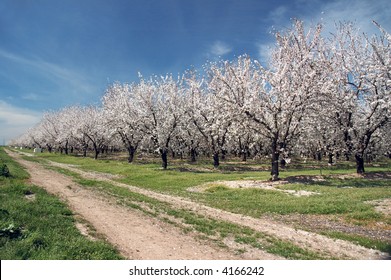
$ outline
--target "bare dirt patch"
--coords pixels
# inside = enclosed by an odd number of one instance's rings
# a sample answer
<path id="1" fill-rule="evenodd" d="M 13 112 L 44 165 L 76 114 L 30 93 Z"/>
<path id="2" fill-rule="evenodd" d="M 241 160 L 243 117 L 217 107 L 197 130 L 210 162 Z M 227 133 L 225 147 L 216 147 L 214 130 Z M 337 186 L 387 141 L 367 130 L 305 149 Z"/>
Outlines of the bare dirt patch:
<path id="1" fill-rule="evenodd" d="M 379 200 L 372 201 L 369 203 L 375 206 L 375 210 L 382 213 L 386 215 L 391 215 L 391 198 L 387 199 Z"/>
<path id="2" fill-rule="evenodd" d="M 34 154 L 20 151 L 17 152 L 25 156 L 30 157 L 34 156 Z"/>
<path id="3" fill-rule="evenodd" d="M 95 172 L 89 171 L 89 173 L 91 177 L 91 179 L 121 179 L 122 177 L 123 176 L 107 173 L 99 172 Z M 50 163 L 51 165 L 56 167 L 65 168 L 72 171 L 78 171 L 79 166 L 70 164 L 67 164 L 50 161 Z"/>
<path id="4" fill-rule="evenodd" d="M 295 214 L 281 215 L 272 214 L 268 216 L 273 220 L 285 223 L 296 228 L 305 229 L 303 230 L 310 229 L 316 232 L 323 232 L 327 231 L 331 232 L 335 231 L 344 233 L 348 234 L 359 235 L 364 237 L 368 237 L 379 240 L 384 241 L 391 243 L 391 228 L 389 225 L 382 223 L 377 223 L 373 225 L 368 226 L 352 225 L 351 223 L 347 224 L 342 218 L 335 217 L 330 217 L 326 215 Z"/>
<path id="5" fill-rule="evenodd" d="M 363 178 L 371 180 L 384 180 L 391 179 L 391 172 L 371 172 L 362 174 L 355 173 L 338 175 L 333 175 L 330 177 L 334 177 L 340 179 L 350 179 Z"/>
<path id="6" fill-rule="evenodd" d="M 382 179 L 391 179 L 391 172 L 369 172 L 371 173 L 366 173 L 362 176 L 367 179 L 377 179 L 375 180 Z"/>
<path id="7" fill-rule="evenodd" d="M 286 180 L 276 181 L 268 181 L 246 180 L 242 180 L 240 181 L 218 181 L 210 183 L 203 184 L 198 186 L 188 188 L 188 191 L 193 192 L 204 192 L 212 188 L 217 186 L 221 186 L 229 188 L 235 188 L 244 189 L 248 188 L 263 189 L 281 192 L 292 195 L 297 196 L 302 196 L 319 195 L 319 193 L 308 191 L 302 190 L 298 190 L 280 189 L 275 186 L 277 186 L 290 183 Z"/>
<path id="8" fill-rule="evenodd" d="M 285 181 L 289 183 L 308 184 L 316 183 L 319 182 L 323 182 L 327 180 L 322 176 L 312 176 L 300 175 L 298 176 L 292 176 L 285 178 L 284 182 Z"/>

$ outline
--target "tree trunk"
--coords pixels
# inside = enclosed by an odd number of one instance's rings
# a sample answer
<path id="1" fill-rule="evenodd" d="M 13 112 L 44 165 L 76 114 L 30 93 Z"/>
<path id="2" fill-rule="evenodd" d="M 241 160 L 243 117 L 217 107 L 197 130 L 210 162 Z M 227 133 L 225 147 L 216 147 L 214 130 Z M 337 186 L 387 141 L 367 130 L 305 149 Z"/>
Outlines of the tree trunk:
<path id="1" fill-rule="evenodd" d="M 128 152 L 128 163 L 132 163 L 133 162 L 136 149 L 137 148 L 135 148 L 132 146 L 131 146 L 127 148 Z"/>
<path id="2" fill-rule="evenodd" d="M 220 153 L 217 152 L 213 153 L 213 164 L 214 168 L 218 168 L 219 166 L 219 154 Z"/>
<path id="3" fill-rule="evenodd" d="M 317 160 L 320 161 L 322 160 L 322 154 L 319 150 L 316 155 L 317 155 Z"/>
<path id="4" fill-rule="evenodd" d="M 279 156 L 280 154 L 277 147 L 277 139 L 273 139 L 272 144 L 272 157 L 271 162 L 272 160 L 272 165 L 271 176 L 272 174 L 271 180 L 274 181 L 280 180 L 279 179 Z"/>
<path id="5" fill-rule="evenodd" d="M 356 163 L 357 173 L 359 174 L 363 174 L 365 172 L 364 165 L 364 159 L 362 154 L 358 153 L 355 154 Z"/>
<path id="6" fill-rule="evenodd" d="M 88 144 L 85 143 L 83 146 L 83 157 L 86 157 L 87 155 Z"/>
<path id="7" fill-rule="evenodd" d="M 247 159 L 250 155 L 249 149 L 246 145 L 244 148 L 244 149 L 241 150 L 242 156 L 242 161 L 245 162 L 247 161 Z"/>
<path id="8" fill-rule="evenodd" d="M 227 151 L 226 150 L 222 150 L 222 157 L 221 155 L 222 160 L 225 160 L 226 158 Z"/>
<path id="9" fill-rule="evenodd" d="M 68 155 L 68 139 L 65 144 L 64 150 L 66 155 Z"/>
<path id="10" fill-rule="evenodd" d="M 160 151 L 162 162 L 162 167 L 163 169 L 167 169 L 168 164 L 167 159 L 167 150 L 165 149 L 160 149 Z"/>
<path id="11" fill-rule="evenodd" d="M 272 181 L 276 181 L 279 180 L 279 154 L 278 152 L 274 152 L 272 156 L 272 169 L 271 173 L 272 177 L 271 179 Z"/>
<path id="12" fill-rule="evenodd" d="M 346 146 L 346 150 L 344 154 L 346 162 L 347 161 L 349 161 L 352 154 L 353 149 L 352 140 L 352 139 L 350 135 L 348 130 L 345 130 L 344 133 L 344 141 Z M 351 117 L 351 113 L 348 114 L 349 123 L 350 125 L 352 123 L 350 121 Z M 350 128 L 351 126 L 349 125 L 349 126 Z"/>
<path id="13" fill-rule="evenodd" d="M 190 150 L 191 158 L 191 162 L 194 163 L 196 162 L 196 150 L 195 148 L 191 148 Z"/>
<path id="14" fill-rule="evenodd" d="M 97 159 L 100 152 L 100 150 L 95 143 L 93 143 L 94 153 L 95 151 L 94 156 L 95 161 Z"/>
<path id="15" fill-rule="evenodd" d="M 331 165 L 333 164 L 333 155 L 334 154 L 330 153 L 328 155 L 328 164 Z"/>
<path id="16" fill-rule="evenodd" d="M 247 161 L 247 152 L 243 151 L 245 152 L 242 152 L 242 161 L 245 162 Z"/>

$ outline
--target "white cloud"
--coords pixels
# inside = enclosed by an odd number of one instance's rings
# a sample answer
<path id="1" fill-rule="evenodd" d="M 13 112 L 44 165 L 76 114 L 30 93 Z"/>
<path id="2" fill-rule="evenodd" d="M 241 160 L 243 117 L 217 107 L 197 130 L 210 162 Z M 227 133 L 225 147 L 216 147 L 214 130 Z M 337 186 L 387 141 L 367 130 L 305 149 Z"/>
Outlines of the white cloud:
<path id="1" fill-rule="evenodd" d="M 268 63 L 270 59 L 272 52 L 273 46 L 275 46 L 271 43 L 257 43 L 256 46 L 258 50 L 258 56 L 260 63 L 264 66 L 266 66 Z"/>
<path id="2" fill-rule="evenodd" d="M 42 113 L 33 110 L 17 107 L 7 103 L 7 102 L 0 100 L 0 144 L 6 143 L 16 137 L 24 133 L 31 127 L 38 123 L 42 117 Z"/>
<path id="3" fill-rule="evenodd" d="M 280 6 L 275 9 L 269 12 L 269 16 L 270 20 L 271 20 L 275 23 L 279 22 L 284 19 L 285 19 L 288 9 L 286 6 Z"/>
<path id="4" fill-rule="evenodd" d="M 222 56 L 227 54 L 231 52 L 232 51 L 232 47 L 231 47 L 227 44 L 221 41 L 215 41 L 213 45 L 211 46 L 210 51 L 211 54 L 217 56 Z"/>

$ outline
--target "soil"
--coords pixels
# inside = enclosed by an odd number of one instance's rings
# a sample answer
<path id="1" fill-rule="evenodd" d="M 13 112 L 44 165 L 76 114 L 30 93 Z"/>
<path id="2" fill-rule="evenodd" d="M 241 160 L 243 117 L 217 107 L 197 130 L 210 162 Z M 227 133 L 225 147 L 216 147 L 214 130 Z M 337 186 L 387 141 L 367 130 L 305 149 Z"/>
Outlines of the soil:
<path id="1" fill-rule="evenodd" d="M 238 254 L 236 242 L 225 242 L 228 248 L 222 248 L 207 240 L 201 240 L 194 234 L 190 233 L 184 234 L 182 230 L 168 223 L 150 217 L 138 211 L 117 205 L 115 201 L 84 188 L 74 183 L 71 178 L 47 169 L 36 163 L 21 159 L 19 155 L 13 152 L 7 151 L 11 156 L 26 168 L 31 175 L 31 182 L 44 188 L 49 192 L 58 195 L 66 201 L 71 209 L 92 225 L 99 233 L 104 234 L 109 242 L 115 245 L 124 256 L 130 259 L 281 259 L 281 257 L 270 254 L 261 250 L 249 250 L 243 254 Z M 346 241 L 332 239 L 316 233 L 299 229 L 283 220 L 279 221 L 270 217 L 254 218 L 217 209 L 180 197 L 159 193 L 113 181 L 112 175 L 83 171 L 73 166 L 51 162 L 51 164 L 74 171 L 86 178 L 110 182 L 110 183 L 153 198 L 170 203 L 174 207 L 191 210 L 199 214 L 216 219 L 226 221 L 251 228 L 260 232 L 291 242 L 300 247 L 310 249 L 331 258 L 350 259 L 388 259 L 389 255 L 376 250 L 368 249 Z"/>
<path id="2" fill-rule="evenodd" d="M 270 190 L 277 191 L 296 196 L 309 196 L 319 194 L 319 193 L 309 191 L 301 190 L 296 190 L 282 189 L 276 188 L 276 186 L 286 184 L 290 182 L 285 180 L 275 181 L 270 181 L 248 180 L 242 180 L 240 181 L 217 181 L 212 183 L 208 183 L 194 187 L 188 188 L 188 191 L 195 192 L 203 192 L 214 186 L 223 186 L 229 188 L 257 188 Z"/>
<path id="3" fill-rule="evenodd" d="M 371 201 L 370 203 L 375 206 L 375 210 L 381 212 L 386 215 L 391 215 L 391 198 L 387 199 Z"/>
<path id="4" fill-rule="evenodd" d="M 374 224 L 370 224 L 365 226 L 359 225 L 350 224 L 346 224 L 342 217 L 335 217 L 337 216 L 330 217 L 326 215 L 292 214 L 287 215 L 271 215 L 268 217 L 277 221 L 282 222 L 301 229 L 309 229 L 312 231 L 318 232 L 337 231 L 342 233 L 351 234 L 364 237 L 367 237 L 381 241 L 387 242 L 391 244 L 391 226 L 387 224 L 378 222 Z"/>

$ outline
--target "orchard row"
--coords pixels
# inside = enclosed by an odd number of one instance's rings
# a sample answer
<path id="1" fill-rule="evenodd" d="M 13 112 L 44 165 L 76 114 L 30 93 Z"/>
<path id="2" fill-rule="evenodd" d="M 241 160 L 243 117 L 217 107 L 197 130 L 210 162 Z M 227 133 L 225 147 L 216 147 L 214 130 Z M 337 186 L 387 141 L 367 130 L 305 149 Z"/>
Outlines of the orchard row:
<path id="1" fill-rule="evenodd" d="M 305 29 L 302 21 L 296 20 L 289 29 L 275 33 L 275 46 L 270 51 L 268 66 L 263 66 L 257 61 L 244 54 L 233 61 L 219 61 L 206 64 L 201 74 L 194 70 L 175 78 L 171 74 L 163 77 L 140 78 L 136 83 L 114 83 L 106 89 L 101 106 L 74 106 L 45 114 L 41 122 L 11 144 L 61 150 L 67 153 L 69 149 L 76 149 L 85 153 L 93 149 L 96 159 L 102 150 L 112 147 L 128 150 L 130 163 L 137 150 L 156 152 L 161 155 L 163 168 L 167 168 L 167 153 L 187 155 L 194 161 L 198 155 L 210 155 L 217 168 L 221 156 L 227 153 L 239 155 L 243 157 L 266 156 L 271 157 L 271 172 L 273 181 L 279 178 L 279 161 L 291 155 L 309 156 L 327 154 L 331 163 L 336 156 L 356 160 L 358 173 L 364 172 L 364 158 L 368 156 L 391 155 L 391 129 L 391 35 L 374 22 L 380 32 L 376 35 L 361 34 L 352 23 L 342 23 L 336 26 L 333 34 L 325 34 L 321 24 Z"/>

